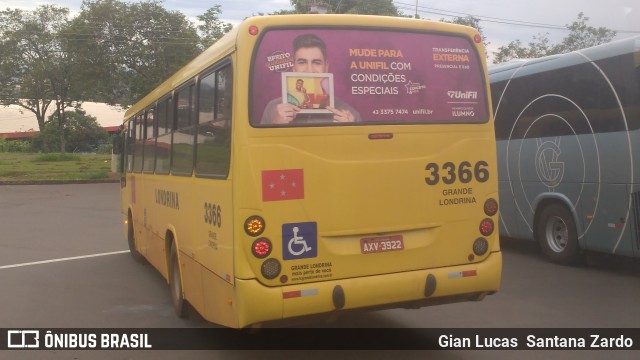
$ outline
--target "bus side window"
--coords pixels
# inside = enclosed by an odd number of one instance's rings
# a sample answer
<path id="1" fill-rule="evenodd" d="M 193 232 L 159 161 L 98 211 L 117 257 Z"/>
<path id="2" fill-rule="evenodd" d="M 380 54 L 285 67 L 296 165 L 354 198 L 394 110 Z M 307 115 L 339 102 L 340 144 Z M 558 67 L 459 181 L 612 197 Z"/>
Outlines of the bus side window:
<path id="1" fill-rule="evenodd" d="M 171 98 L 168 98 L 158 103 L 158 135 L 156 145 L 156 159 L 155 172 L 158 174 L 168 174 L 170 170 L 171 148 L 171 137 L 173 130 L 173 110 Z"/>
<path id="2" fill-rule="evenodd" d="M 143 171 L 149 173 L 154 171 L 155 157 L 155 140 L 157 136 L 157 126 L 154 115 L 154 107 L 152 107 L 147 110 L 146 115 L 146 127 L 144 145 L 144 160 Z"/>
<path id="3" fill-rule="evenodd" d="M 144 148 L 143 144 L 144 138 L 144 117 L 141 113 L 135 116 L 135 133 L 134 131 L 135 139 L 133 159 L 133 172 L 141 172 L 143 167 L 143 152 Z"/>
<path id="4" fill-rule="evenodd" d="M 206 76 L 201 81 L 199 87 L 199 110 L 198 141 L 196 154 L 196 175 L 226 177 L 229 169 L 231 149 L 230 145 L 231 133 L 232 66 L 227 66 Z"/>
<path id="5" fill-rule="evenodd" d="M 195 86 L 192 84 L 178 91 L 177 100 L 175 104 L 177 117 L 177 128 L 173 135 L 172 156 L 172 174 L 184 175 L 191 176 L 193 169 L 193 156 L 195 139 Z"/>
<path id="6" fill-rule="evenodd" d="M 128 123 L 127 138 L 125 143 L 125 147 L 127 152 L 127 172 L 133 172 L 134 151 L 135 133 L 135 128 L 134 121 L 132 118 Z"/>

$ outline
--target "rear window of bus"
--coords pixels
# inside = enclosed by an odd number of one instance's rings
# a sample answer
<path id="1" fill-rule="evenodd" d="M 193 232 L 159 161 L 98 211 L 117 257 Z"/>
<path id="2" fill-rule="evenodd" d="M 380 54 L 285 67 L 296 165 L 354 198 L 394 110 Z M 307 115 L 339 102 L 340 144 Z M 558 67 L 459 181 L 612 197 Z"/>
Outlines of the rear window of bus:
<path id="1" fill-rule="evenodd" d="M 374 124 L 479 123 L 487 122 L 489 117 L 485 87 L 484 70 L 474 44 L 464 37 L 432 33 L 353 29 L 296 29 L 272 29 L 263 33 L 254 52 L 251 79 L 251 125 L 258 127 L 285 126 L 316 126 L 338 124 Z"/>

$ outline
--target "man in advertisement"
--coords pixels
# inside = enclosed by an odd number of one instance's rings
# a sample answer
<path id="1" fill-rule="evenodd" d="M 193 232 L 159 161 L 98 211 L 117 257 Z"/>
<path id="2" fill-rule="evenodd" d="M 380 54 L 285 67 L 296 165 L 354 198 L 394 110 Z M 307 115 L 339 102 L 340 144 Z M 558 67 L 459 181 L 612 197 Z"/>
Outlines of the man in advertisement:
<path id="1" fill-rule="evenodd" d="M 318 121 L 351 122 L 361 121 L 360 114 L 350 105 L 338 99 L 334 99 L 334 106 L 326 105 L 327 114 L 301 114 L 302 107 L 290 102 L 283 102 L 283 98 L 276 98 L 269 102 L 265 109 L 261 120 L 261 124 L 287 124 L 293 121 Z M 295 38 L 293 42 L 294 58 L 293 72 L 302 73 L 312 73 L 317 74 L 324 73 L 328 73 L 329 63 L 326 57 L 326 46 L 323 40 L 313 34 L 304 34 Z"/>

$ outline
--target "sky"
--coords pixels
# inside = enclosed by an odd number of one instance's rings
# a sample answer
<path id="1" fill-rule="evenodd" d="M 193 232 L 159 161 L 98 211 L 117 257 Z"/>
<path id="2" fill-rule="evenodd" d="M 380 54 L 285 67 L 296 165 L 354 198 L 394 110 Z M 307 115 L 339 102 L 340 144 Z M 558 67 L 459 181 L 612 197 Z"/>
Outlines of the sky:
<path id="1" fill-rule="evenodd" d="M 558 43 L 568 34 L 568 30 L 559 29 L 576 20 L 581 11 L 589 18 L 588 25 L 595 27 L 603 27 L 618 31 L 618 38 L 640 35 L 640 0 L 539 0 L 535 1 L 515 0 L 394 0 L 395 5 L 405 14 L 410 15 L 417 13 L 421 18 L 436 20 L 444 19 L 449 20 L 453 18 L 448 15 L 463 16 L 472 15 L 481 19 L 480 25 L 489 43 L 487 51 L 490 56 L 499 47 L 518 39 L 525 45 L 534 40 L 534 36 L 547 33 L 552 43 Z M 247 17 L 261 13 L 266 14 L 279 10 L 293 9 L 289 0 L 164 0 L 165 9 L 180 11 L 195 21 L 196 16 L 202 14 L 210 7 L 217 4 L 221 5 L 222 13 L 220 17 L 223 21 L 237 24 Z M 79 11 L 83 0 L 0 0 L 0 9 L 9 8 L 32 9 L 39 5 L 50 4 L 66 7 L 72 11 Z"/>

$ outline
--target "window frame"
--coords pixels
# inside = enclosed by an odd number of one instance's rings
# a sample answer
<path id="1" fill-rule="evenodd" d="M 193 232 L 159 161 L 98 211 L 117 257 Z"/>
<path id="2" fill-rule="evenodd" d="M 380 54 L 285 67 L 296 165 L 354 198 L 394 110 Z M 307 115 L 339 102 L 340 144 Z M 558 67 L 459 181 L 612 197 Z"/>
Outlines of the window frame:
<path id="1" fill-rule="evenodd" d="M 197 141 L 196 132 L 197 134 L 197 93 L 196 78 L 192 78 L 177 88 L 173 91 L 173 112 L 174 116 L 171 149 L 171 162 L 170 175 L 183 176 L 189 177 L 193 176 L 195 165 L 195 149 Z M 188 130 L 191 129 L 195 131 L 192 135 L 191 152 L 191 172 L 174 171 L 176 163 L 175 158 L 176 141 L 175 143 L 176 134 L 180 130 L 179 126 L 180 122 L 179 115 L 179 96 L 182 91 L 189 89 L 191 87 L 191 92 L 189 96 L 189 125 L 184 128 Z"/>
<path id="2" fill-rule="evenodd" d="M 199 74 L 197 81 L 197 111 L 196 138 L 194 158 L 194 175 L 199 178 L 222 179 L 228 179 L 231 167 L 233 127 L 233 104 L 234 98 L 233 94 L 234 88 L 234 71 L 233 64 L 230 58 L 226 58 Z M 228 136 L 229 140 L 228 148 L 228 156 L 226 162 L 226 169 L 224 173 L 216 174 L 211 174 L 198 172 L 198 154 L 199 140 L 200 114 L 200 92 L 202 80 L 210 76 L 214 76 L 214 87 L 213 92 L 214 96 L 213 117 L 214 122 L 218 120 L 219 112 L 218 96 L 219 86 L 219 73 L 226 70 L 230 71 L 231 76 L 226 86 L 231 86 L 230 91 L 231 98 L 229 107 L 231 111 L 229 118 L 223 120 L 226 122 L 224 130 Z"/>

